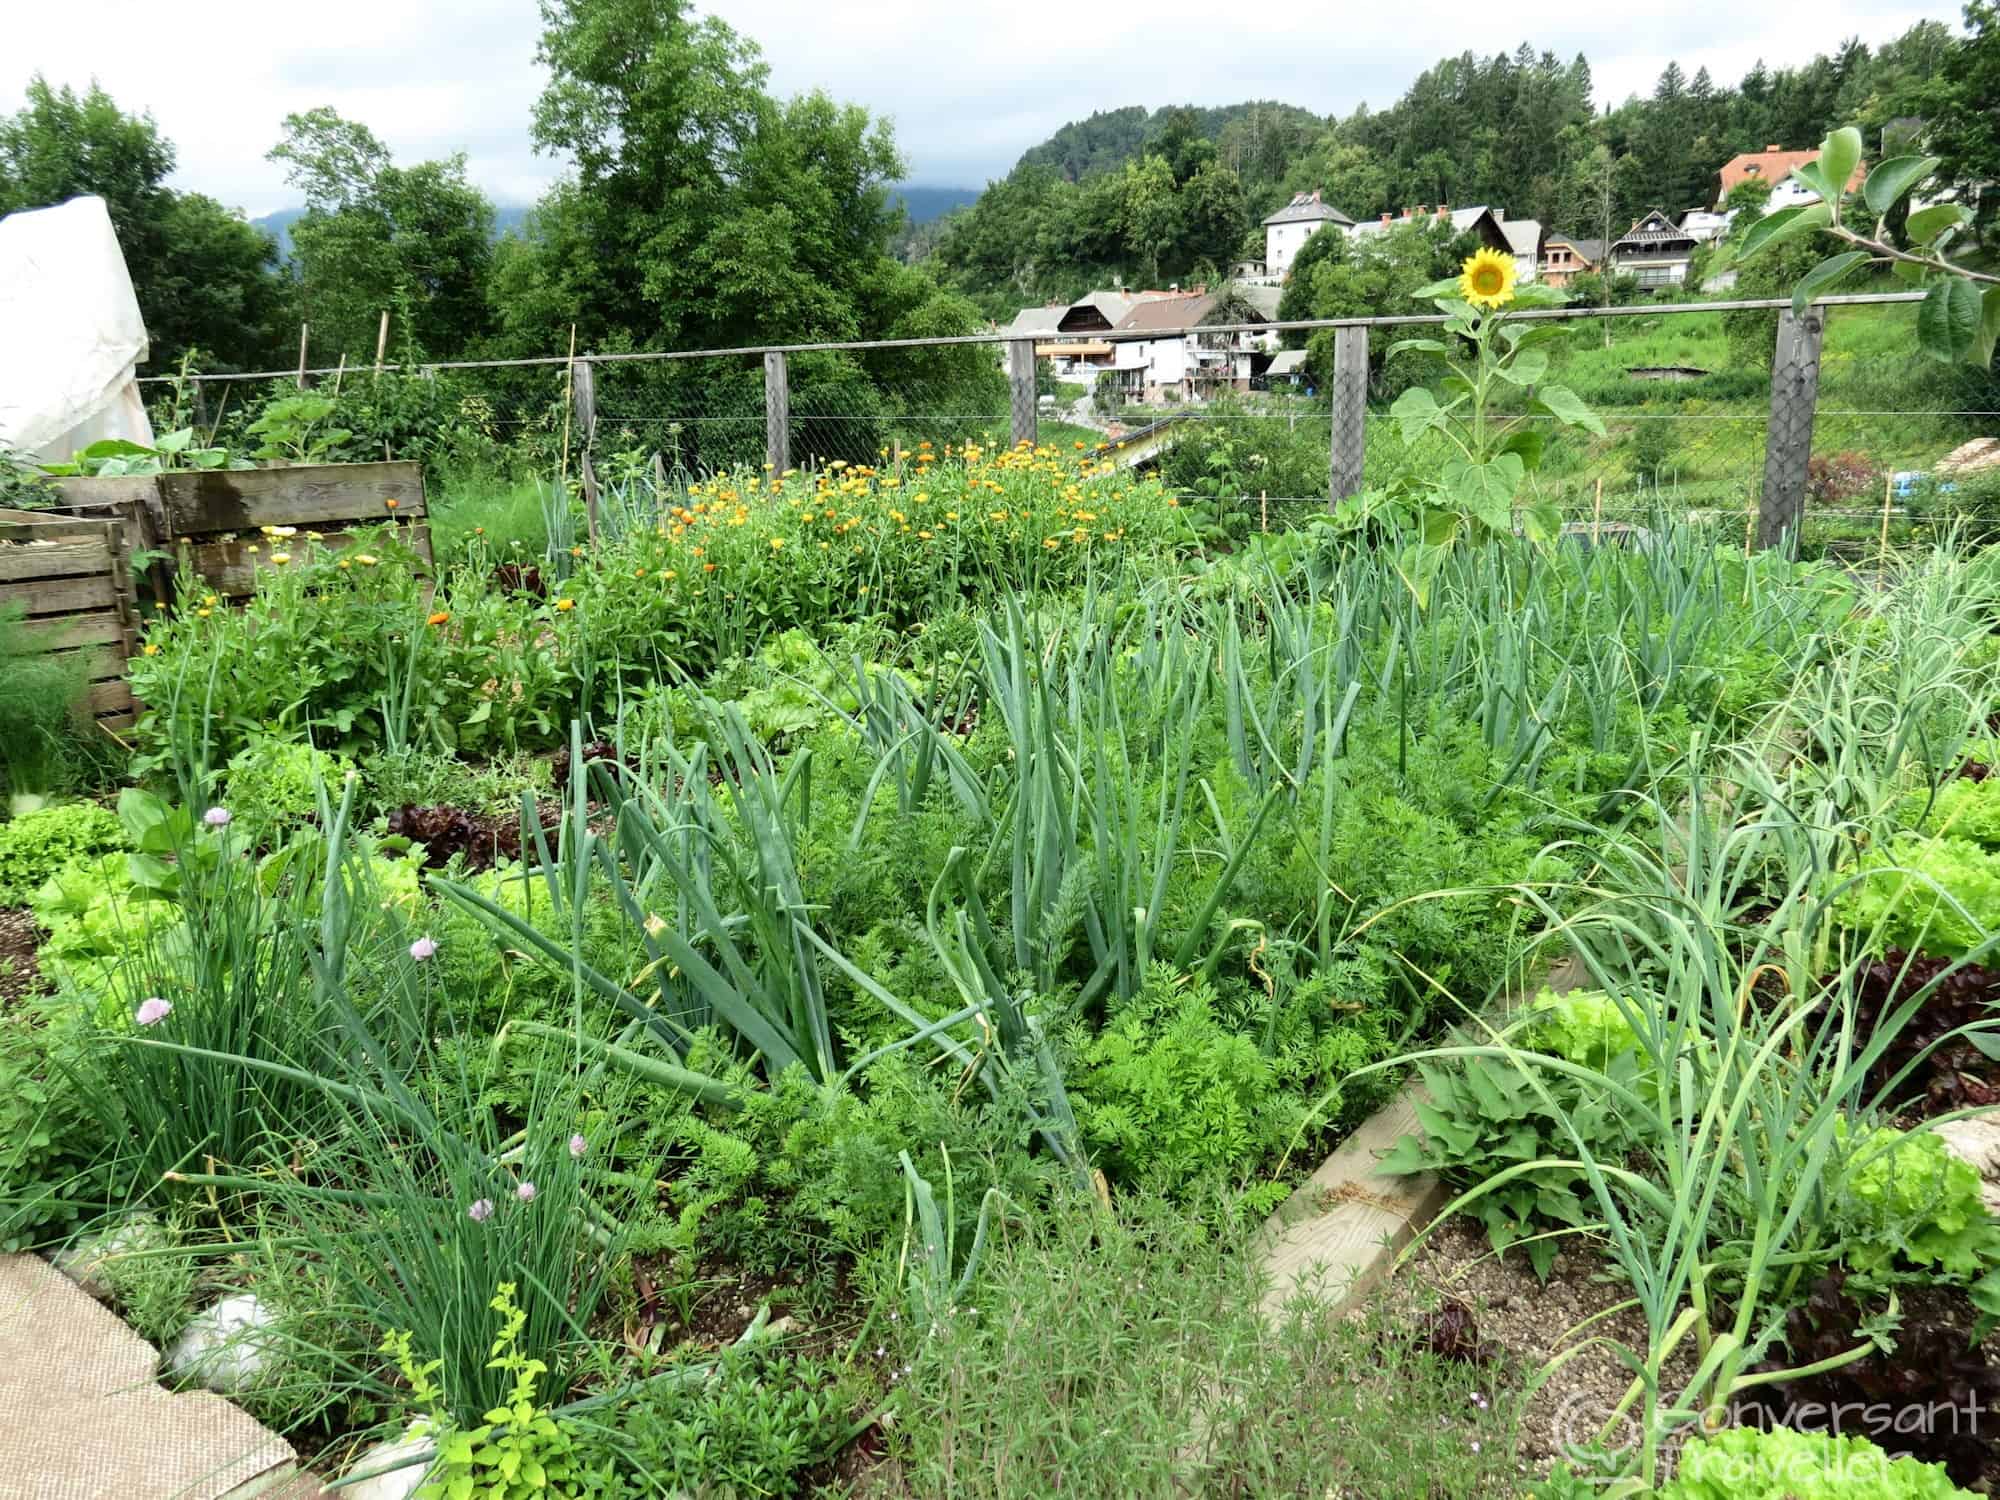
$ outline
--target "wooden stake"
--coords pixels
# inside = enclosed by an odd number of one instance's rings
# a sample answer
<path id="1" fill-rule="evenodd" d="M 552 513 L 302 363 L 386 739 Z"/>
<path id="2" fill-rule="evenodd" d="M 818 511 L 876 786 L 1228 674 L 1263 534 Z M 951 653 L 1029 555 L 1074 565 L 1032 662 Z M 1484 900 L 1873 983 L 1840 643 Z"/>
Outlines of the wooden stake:
<path id="1" fill-rule="evenodd" d="M 1597 548 L 1601 543 L 1601 528 L 1603 485 L 1602 476 L 1596 479 L 1592 534 L 1592 548 Z"/>
<path id="2" fill-rule="evenodd" d="M 344 351 L 340 356 L 336 372 L 332 394 L 337 397 L 339 393 L 345 369 L 346 357 Z"/>
<path id="3" fill-rule="evenodd" d="M 559 475 L 559 487 L 566 491 L 567 467 L 570 442 L 571 412 L 573 404 L 576 331 L 572 323 L 566 369 L 563 407 L 564 413 L 562 448 Z"/>
<path id="4" fill-rule="evenodd" d="M 1886 573 L 1887 555 L 1894 484 L 1894 473 L 1885 474 L 1883 511 L 1881 526 L 1878 568 Z"/>
<path id="5" fill-rule="evenodd" d="M 307 360 L 309 323 L 302 323 L 301 327 L 296 385 L 298 389 L 304 389 Z"/>
<path id="6" fill-rule="evenodd" d="M 1267 491 L 1260 491 L 1260 530 L 1267 534 L 1269 530 L 1268 521 L 1268 498 Z"/>
<path id="7" fill-rule="evenodd" d="M 385 309 L 381 312 L 375 361 L 375 374 L 379 377 L 382 372 L 385 360 L 386 346 L 390 324 L 390 312 Z"/>

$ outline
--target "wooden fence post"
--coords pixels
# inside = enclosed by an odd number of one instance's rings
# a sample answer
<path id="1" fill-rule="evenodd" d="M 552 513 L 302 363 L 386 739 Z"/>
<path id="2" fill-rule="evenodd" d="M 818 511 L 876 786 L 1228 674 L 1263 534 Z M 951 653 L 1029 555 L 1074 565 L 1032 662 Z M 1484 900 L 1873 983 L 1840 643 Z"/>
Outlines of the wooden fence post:
<path id="1" fill-rule="evenodd" d="M 1038 443 L 1038 417 L 1034 344 L 1032 340 L 1016 339 L 1007 342 L 1007 366 L 1010 389 L 1011 441 L 1015 447 L 1025 443 L 1032 447 Z"/>
<path id="2" fill-rule="evenodd" d="M 1368 378 L 1368 331 L 1364 326 L 1345 325 L 1335 328 L 1335 361 L 1331 387 L 1330 508 L 1361 489 L 1365 457 L 1365 433 Z"/>
<path id="3" fill-rule="evenodd" d="M 771 351 L 763 355 L 765 408 L 766 465 L 774 473 L 782 473 L 791 467 L 790 454 L 789 395 L 786 355 L 780 351 Z"/>
<path id="4" fill-rule="evenodd" d="M 1771 375 L 1771 401 L 1762 492 L 1758 514 L 1757 544 L 1767 548 L 1784 543 L 1795 548 L 1804 514 L 1825 317 L 1824 310 L 1810 306 L 1801 318 L 1788 307 L 1780 311 Z"/>
<path id="5" fill-rule="evenodd" d="M 304 390 L 308 355 L 309 323 L 302 323 L 300 335 L 298 365 L 296 383 L 298 389 Z"/>

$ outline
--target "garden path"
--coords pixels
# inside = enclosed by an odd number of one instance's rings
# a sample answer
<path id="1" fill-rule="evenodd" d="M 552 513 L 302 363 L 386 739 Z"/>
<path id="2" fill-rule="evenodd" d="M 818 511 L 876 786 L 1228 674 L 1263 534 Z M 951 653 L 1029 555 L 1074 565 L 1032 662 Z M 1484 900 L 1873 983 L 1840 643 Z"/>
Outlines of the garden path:
<path id="1" fill-rule="evenodd" d="M 205 1391 L 172 1394 L 154 1382 L 158 1353 L 111 1312 L 36 1255 L 0 1255 L 0 1500 L 307 1500 L 322 1494 L 316 1482 L 296 1475 L 296 1457 L 288 1444 L 222 1397 Z"/>

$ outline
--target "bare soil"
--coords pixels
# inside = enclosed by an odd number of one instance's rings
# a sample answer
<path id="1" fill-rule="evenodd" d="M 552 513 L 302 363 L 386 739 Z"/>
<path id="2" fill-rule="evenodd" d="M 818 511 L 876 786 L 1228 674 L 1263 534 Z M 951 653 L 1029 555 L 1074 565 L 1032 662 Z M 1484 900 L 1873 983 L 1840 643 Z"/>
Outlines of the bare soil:
<path id="1" fill-rule="evenodd" d="M 36 955 L 41 933 L 31 915 L 26 910 L 0 909 L 0 1009 L 26 996 L 44 991 L 47 987 L 39 969 Z"/>

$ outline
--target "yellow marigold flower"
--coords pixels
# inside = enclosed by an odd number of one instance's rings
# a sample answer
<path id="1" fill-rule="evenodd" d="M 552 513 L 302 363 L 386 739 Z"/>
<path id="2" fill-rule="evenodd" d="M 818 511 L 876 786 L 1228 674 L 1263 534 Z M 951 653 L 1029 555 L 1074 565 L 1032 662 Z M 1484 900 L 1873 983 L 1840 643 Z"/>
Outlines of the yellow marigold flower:
<path id="1" fill-rule="evenodd" d="M 1059 548 L 1059 540 L 1053 537 L 1049 537 L 1044 540 L 1043 545 L 1047 550 L 1055 550 Z"/>
<path id="2" fill-rule="evenodd" d="M 1489 309 L 1499 308 L 1513 299 L 1516 276 L 1514 258 L 1483 246 L 1478 252 L 1464 261 L 1458 284 L 1461 295 L 1474 306 Z"/>
<path id="3" fill-rule="evenodd" d="M 772 551 L 777 551 L 783 548 L 784 542 L 783 538 L 774 537 L 769 540 L 769 545 Z"/>
<path id="4" fill-rule="evenodd" d="M 660 571 L 658 576 L 663 580 L 671 581 L 677 577 L 677 570 L 665 569 Z"/>
<path id="5" fill-rule="evenodd" d="M 212 613 L 211 609 L 204 607 L 196 611 L 198 617 L 203 619 L 210 617 Z"/>
<path id="6" fill-rule="evenodd" d="M 928 530 L 920 530 L 917 534 L 920 539 L 927 541 L 932 539 L 932 532 Z"/>
<path id="7" fill-rule="evenodd" d="M 955 510 L 949 510 L 946 512 L 947 520 L 954 522 L 959 519 L 959 513 Z"/>
<path id="8" fill-rule="evenodd" d="M 155 656 L 159 654 L 160 649 L 158 645 L 153 643 L 148 643 L 142 649 L 142 654 L 146 656 Z"/>
<path id="9" fill-rule="evenodd" d="M 431 614 L 427 620 L 427 624 L 433 627 L 440 626 L 449 622 L 452 616 L 446 611 L 439 611 Z"/>
<path id="10" fill-rule="evenodd" d="M 288 563 L 291 559 L 291 555 L 286 552 L 275 552 L 270 556 L 273 563 L 282 565 Z"/>
<path id="11" fill-rule="evenodd" d="M 858 594 L 865 595 L 870 591 L 867 585 L 861 585 L 858 590 Z"/>
<path id="12" fill-rule="evenodd" d="M 156 601 L 154 607 L 158 611 L 163 611 L 167 609 L 167 604 L 163 601 Z"/>
<path id="13" fill-rule="evenodd" d="M 555 609 L 559 612 L 569 612 L 575 608 L 575 601 L 571 598 L 566 597 L 556 600 Z"/>
<path id="14" fill-rule="evenodd" d="M 378 564 L 378 559 L 374 555 L 363 553 L 356 556 L 355 561 L 364 566 L 374 566 Z"/>
<path id="15" fill-rule="evenodd" d="M 259 554 L 261 550 L 257 544 L 251 544 L 246 547 L 246 552 L 250 555 L 254 556 Z"/>

